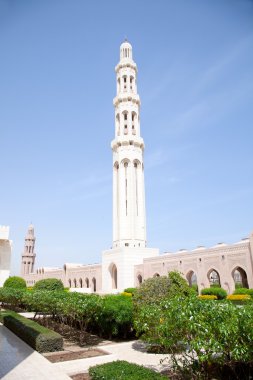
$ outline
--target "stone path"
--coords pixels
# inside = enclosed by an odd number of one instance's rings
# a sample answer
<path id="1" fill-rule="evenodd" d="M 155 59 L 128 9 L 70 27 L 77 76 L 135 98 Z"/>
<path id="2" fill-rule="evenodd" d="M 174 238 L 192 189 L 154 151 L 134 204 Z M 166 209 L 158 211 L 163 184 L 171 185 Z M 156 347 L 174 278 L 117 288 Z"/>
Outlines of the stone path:
<path id="1" fill-rule="evenodd" d="M 150 354 L 146 353 L 145 344 L 139 341 L 134 341 L 119 343 L 107 344 L 103 346 L 98 346 L 99 349 L 105 351 L 107 355 L 62 362 L 56 363 L 51 363 L 39 353 L 35 351 L 0 323 L 0 379 L 5 380 L 70 380 L 69 376 L 80 373 L 87 373 L 90 366 L 118 360 L 123 360 L 142 365 L 160 372 L 169 368 L 169 364 L 167 360 L 163 364 L 159 363 L 161 359 L 165 359 L 169 355 L 155 354 Z"/>

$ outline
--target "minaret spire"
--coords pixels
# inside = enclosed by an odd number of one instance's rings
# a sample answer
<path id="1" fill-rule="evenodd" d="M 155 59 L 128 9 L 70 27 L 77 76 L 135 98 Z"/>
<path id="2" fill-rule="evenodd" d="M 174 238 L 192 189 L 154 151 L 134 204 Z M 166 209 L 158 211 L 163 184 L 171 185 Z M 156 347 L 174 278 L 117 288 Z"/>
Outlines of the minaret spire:
<path id="1" fill-rule="evenodd" d="M 113 152 L 113 247 L 146 247 L 146 227 L 145 204 L 144 173 L 143 158 L 144 142 L 140 135 L 140 99 L 137 90 L 137 66 L 133 59 L 132 46 L 128 41 L 124 41 L 120 47 L 120 61 L 115 69 L 117 86 L 117 94 L 114 99 L 115 115 L 115 137 L 111 144 Z"/>
<path id="2" fill-rule="evenodd" d="M 35 260 L 36 255 L 34 250 L 35 246 L 35 240 L 36 240 L 34 232 L 34 225 L 30 224 L 26 235 L 25 240 L 24 250 L 22 254 L 22 260 L 21 275 L 24 276 L 33 273 Z"/>

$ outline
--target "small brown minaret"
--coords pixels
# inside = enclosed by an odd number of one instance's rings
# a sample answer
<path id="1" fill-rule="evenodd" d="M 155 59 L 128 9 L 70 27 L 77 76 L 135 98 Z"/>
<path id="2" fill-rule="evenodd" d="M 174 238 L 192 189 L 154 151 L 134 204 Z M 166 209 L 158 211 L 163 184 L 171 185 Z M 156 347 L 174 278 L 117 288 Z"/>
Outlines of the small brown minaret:
<path id="1" fill-rule="evenodd" d="M 35 243 L 36 237 L 35 239 L 34 231 L 34 227 L 31 223 L 28 228 L 28 231 L 25 238 L 25 242 L 24 251 L 22 255 L 21 276 L 23 277 L 28 274 L 33 273 L 35 260 L 36 255 L 34 251 Z"/>

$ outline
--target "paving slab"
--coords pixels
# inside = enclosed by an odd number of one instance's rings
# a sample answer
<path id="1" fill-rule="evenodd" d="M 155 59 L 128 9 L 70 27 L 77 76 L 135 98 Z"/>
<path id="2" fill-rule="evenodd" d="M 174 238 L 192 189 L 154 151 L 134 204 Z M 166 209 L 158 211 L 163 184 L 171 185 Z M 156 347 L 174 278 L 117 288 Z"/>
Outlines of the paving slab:
<path id="1" fill-rule="evenodd" d="M 35 350 L 34 350 L 4 326 L 0 322 L 0 379 L 5 380 L 57 380 L 71 380 L 67 373 L 56 367 Z"/>

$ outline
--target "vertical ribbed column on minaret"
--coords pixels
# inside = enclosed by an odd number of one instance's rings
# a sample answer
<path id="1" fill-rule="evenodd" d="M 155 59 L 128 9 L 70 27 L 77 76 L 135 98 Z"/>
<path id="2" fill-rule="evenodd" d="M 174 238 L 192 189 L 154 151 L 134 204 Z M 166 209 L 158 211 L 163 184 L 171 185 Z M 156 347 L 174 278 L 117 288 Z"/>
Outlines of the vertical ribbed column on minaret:
<path id="1" fill-rule="evenodd" d="M 21 274 L 23 277 L 28 274 L 33 273 L 34 269 L 35 259 L 36 255 L 34 250 L 35 246 L 35 241 L 36 239 L 34 233 L 34 228 L 32 224 L 28 226 L 28 231 L 25 238 L 24 252 L 22 253 L 22 257 Z"/>
<path id="2" fill-rule="evenodd" d="M 140 106 L 140 99 L 137 90 L 137 67 L 132 57 L 132 47 L 130 43 L 126 41 L 120 46 L 120 61 L 115 69 L 116 72 L 117 94 L 114 99 L 115 115 L 115 137 L 111 144 L 113 152 L 113 247 L 146 247 L 146 241 L 145 195 L 144 181 L 143 160 L 144 142 L 140 135 L 140 126 L 139 122 Z"/>

